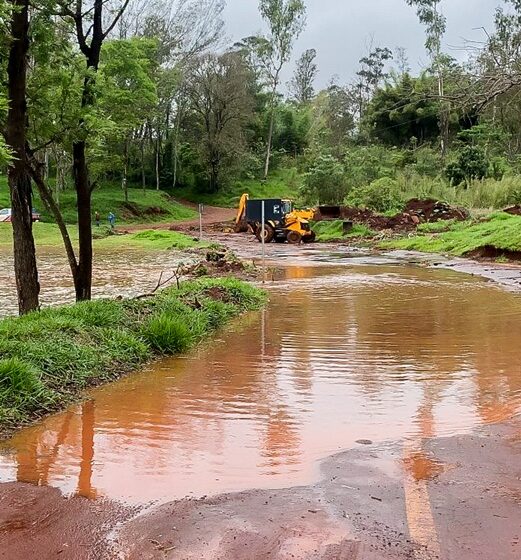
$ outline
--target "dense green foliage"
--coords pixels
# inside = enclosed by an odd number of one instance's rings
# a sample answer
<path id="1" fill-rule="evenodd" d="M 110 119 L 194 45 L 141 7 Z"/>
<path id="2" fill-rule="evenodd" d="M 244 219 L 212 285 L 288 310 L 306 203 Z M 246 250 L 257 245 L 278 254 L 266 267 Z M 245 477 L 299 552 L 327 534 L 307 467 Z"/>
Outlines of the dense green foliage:
<path id="1" fill-rule="evenodd" d="M 259 308 L 264 303 L 264 294 L 256 288 L 234 279 L 205 279 L 181 284 L 180 289 L 168 289 L 151 298 L 119 301 L 101 300 L 48 309 L 18 318 L 7 318 L 0 322 L 0 430 L 4 430 L 61 407 L 86 388 L 118 377 L 160 354 L 172 354 L 184 351 L 232 317 L 246 311 Z"/>
<path id="2" fill-rule="evenodd" d="M 49 182 L 69 224 L 75 221 L 74 196 L 71 191 L 71 143 L 88 129 L 88 160 L 95 188 L 93 208 L 104 214 L 111 210 L 128 221 L 163 219 L 145 212 L 124 212 L 125 191 L 107 187 L 115 182 L 138 185 L 150 192 L 159 186 L 171 194 L 207 203 L 232 206 L 244 190 L 258 196 L 293 196 L 309 204 L 342 202 L 353 189 L 350 200 L 364 202 L 357 193 L 389 182 L 373 183 L 383 177 L 396 180 L 401 194 L 419 197 L 426 190 L 447 192 L 451 185 L 456 192 L 447 198 L 467 200 L 462 192 L 478 180 L 512 181 L 518 174 L 521 139 L 521 120 L 515 101 L 519 88 L 516 78 L 521 58 L 521 6 L 510 0 L 496 14 L 495 27 L 481 50 L 462 65 L 442 52 L 446 23 L 441 3 L 407 0 L 425 28 L 429 64 L 414 76 L 410 71 L 404 50 L 376 46 L 360 58 L 360 66 L 348 84 L 332 83 L 316 93 L 314 81 L 319 71 L 315 49 L 307 49 L 297 60 L 288 98 L 280 94 L 280 69 L 290 62 L 295 38 L 305 30 L 305 2 L 294 0 L 260 0 L 259 10 L 267 25 L 268 34 L 246 37 L 225 51 L 216 47 L 223 38 L 222 5 L 194 0 L 176 4 L 176 25 L 172 25 L 162 0 L 140 8 L 131 1 L 123 17 L 122 34 L 105 39 L 94 89 L 95 104 L 82 112 L 80 101 L 85 75 L 84 61 L 75 44 L 75 31 L 71 18 L 54 18 L 45 5 L 35 4 L 30 48 L 32 59 L 28 87 L 31 145 L 42 146 L 37 155 L 48 162 Z M 139 198 L 136 189 L 129 190 L 130 203 L 140 206 L 162 206 Z M 271 174 L 266 189 L 262 185 L 268 145 Z M 0 122 L 5 118 L 5 91 L 0 87 Z M 176 219 L 183 214 L 172 208 L 163 218 Z M 297 179 L 287 178 L 287 169 L 295 170 Z M 0 145 L 0 166 L 7 153 Z M 111 192 L 105 205 L 102 200 L 105 189 Z M 516 197 L 506 197 L 504 203 L 514 202 Z M 508 60 L 508 73 L 501 65 Z M 486 88 L 495 82 L 495 91 Z"/>

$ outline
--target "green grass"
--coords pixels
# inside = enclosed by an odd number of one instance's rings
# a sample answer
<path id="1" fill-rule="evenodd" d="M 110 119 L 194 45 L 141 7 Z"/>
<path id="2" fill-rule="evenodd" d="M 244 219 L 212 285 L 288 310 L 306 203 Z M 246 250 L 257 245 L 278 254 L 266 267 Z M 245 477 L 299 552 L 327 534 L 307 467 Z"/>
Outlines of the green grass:
<path id="1" fill-rule="evenodd" d="M 195 211 L 177 202 L 165 192 L 153 190 L 148 190 L 144 193 L 141 188 L 129 188 L 129 206 L 124 203 L 124 195 L 120 185 L 107 183 L 94 190 L 92 200 L 92 213 L 99 211 L 102 223 L 107 224 L 107 216 L 111 211 L 116 215 L 117 224 L 128 223 L 143 223 L 170 222 L 193 219 L 197 216 Z M 60 207 L 66 223 L 73 224 L 77 222 L 76 211 L 76 199 L 74 190 L 70 189 L 60 194 Z M 5 177 L 0 177 L 0 208 L 9 207 L 10 203 L 7 182 Z M 34 206 L 41 213 L 43 222 L 54 222 L 53 218 L 47 211 L 35 192 Z"/>
<path id="2" fill-rule="evenodd" d="M 149 250 L 166 250 L 170 249 L 183 250 L 198 247 L 203 247 L 208 245 L 204 243 L 201 243 L 194 238 L 184 234 L 172 231 L 160 230 L 145 230 L 132 234 L 111 236 L 95 241 L 95 246 L 101 248 L 137 248 Z"/>
<path id="3" fill-rule="evenodd" d="M 110 249 L 119 248 L 124 249 L 163 250 L 172 249 L 183 250 L 196 247 L 206 247 L 205 243 L 201 243 L 192 237 L 177 232 L 165 230 L 146 230 L 126 235 L 108 235 L 108 228 L 100 228 L 99 233 L 95 227 L 93 233 L 95 237 L 93 243 L 94 247 L 101 249 L 105 248 Z M 63 247 L 63 241 L 57 225 L 39 222 L 34 224 L 34 236 L 37 247 Z M 0 223 L 0 247 L 12 248 L 12 228 L 11 224 Z M 68 230 L 74 245 L 77 245 L 78 233 L 76 226 L 69 226 Z"/>
<path id="4" fill-rule="evenodd" d="M 85 388 L 109 381 L 135 369 L 155 356 L 174 354 L 188 349 L 231 318 L 243 312 L 261 307 L 266 299 L 261 290 L 235 279 L 223 279 L 204 279 L 183 283 L 179 289 L 170 288 L 151 298 L 118 301 L 98 300 L 67 306 L 46 309 L 21 317 L 12 317 L 0 321 L 0 434 L 5 433 L 46 413 L 61 408 L 79 396 Z"/>
<path id="5" fill-rule="evenodd" d="M 299 190 L 303 180 L 301 175 L 299 175 L 296 169 L 280 169 L 273 172 L 265 182 L 260 180 L 246 179 L 237 181 L 230 186 L 215 194 L 209 194 L 201 193 L 193 189 L 176 189 L 172 191 L 173 195 L 177 198 L 204 204 L 221 207 L 237 207 L 240 199 L 243 193 L 248 193 L 251 198 L 282 198 L 297 199 L 299 194 Z"/>
<path id="6" fill-rule="evenodd" d="M 430 252 L 446 253 L 461 256 L 484 247 L 492 247 L 500 251 L 521 251 L 521 217 L 502 213 L 494 213 L 486 219 L 476 221 L 456 222 L 449 226 L 448 231 L 439 233 L 420 233 L 419 235 L 383 243 L 381 247 Z"/>
<path id="7" fill-rule="evenodd" d="M 356 238 L 360 238 L 364 237 L 369 238 L 374 236 L 375 232 L 370 229 L 366 226 L 362 224 L 354 224 L 352 229 L 349 233 L 345 234 L 343 230 L 343 220 L 332 220 L 330 221 L 313 222 L 312 227 L 313 231 L 317 234 L 317 241 L 322 242 L 328 242 Z"/>

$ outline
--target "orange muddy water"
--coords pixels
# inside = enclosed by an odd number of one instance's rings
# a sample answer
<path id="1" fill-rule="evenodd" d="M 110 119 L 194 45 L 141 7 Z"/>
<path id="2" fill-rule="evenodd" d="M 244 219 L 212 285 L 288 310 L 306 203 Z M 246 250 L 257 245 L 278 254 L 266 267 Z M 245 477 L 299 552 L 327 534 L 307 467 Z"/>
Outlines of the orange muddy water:
<path id="1" fill-rule="evenodd" d="M 112 498 L 132 505 L 253 488 L 282 488 L 312 482 L 317 475 L 319 461 L 335 452 L 368 443 L 402 442 L 405 448 L 403 466 L 418 480 L 430 478 L 444 468 L 416 450 L 422 438 L 467 433 L 479 425 L 508 420 L 521 412 L 521 297 L 482 280 L 453 272 L 402 266 L 327 266 L 287 267 L 284 279 L 269 284 L 271 302 L 265 311 L 246 316 L 188 355 L 157 362 L 142 372 L 91 392 L 89 400 L 20 433 L 0 447 L 0 481 L 21 481 L 58 487 L 66 494 Z"/>

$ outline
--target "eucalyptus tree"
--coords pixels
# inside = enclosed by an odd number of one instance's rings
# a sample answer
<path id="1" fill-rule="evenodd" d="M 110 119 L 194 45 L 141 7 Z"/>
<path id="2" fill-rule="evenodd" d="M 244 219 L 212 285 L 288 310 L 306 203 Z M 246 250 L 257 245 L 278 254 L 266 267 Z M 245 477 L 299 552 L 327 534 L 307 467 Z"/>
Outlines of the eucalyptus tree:
<path id="1" fill-rule="evenodd" d="M 71 265 L 77 301 L 91 299 L 93 258 L 92 239 L 92 193 L 95 186 L 90 177 L 87 153 L 88 140 L 93 133 L 93 122 L 87 117 L 96 104 L 96 82 L 103 44 L 115 28 L 128 5 L 130 0 L 122 0 L 114 5 L 109 6 L 105 0 L 77 1 L 73 4 L 60 0 L 60 15 L 74 25 L 76 39 L 78 47 L 83 57 L 85 66 L 80 105 L 81 112 L 77 125 L 77 134 L 72 143 L 73 176 L 76 194 L 79 240 L 78 258 Z"/>
<path id="2" fill-rule="evenodd" d="M 281 73 L 285 65 L 290 59 L 294 43 L 304 28 L 306 21 L 306 7 L 303 0 L 259 0 L 259 12 L 268 25 L 270 31 L 266 37 L 258 37 L 254 42 L 255 54 L 262 69 L 270 91 L 269 104 L 269 121 L 268 134 L 266 142 L 266 156 L 264 170 L 264 180 L 268 175 L 270 166 L 275 118 L 275 109 L 281 77 Z"/>
<path id="3" fill-rule="evenodd" d="M 448 148 L 449 134 L 450 105 L 444 100 L 445 90 L 444 62 L 445 58 L 442 52 L 442 39 L 446 30 L 446 19 L 440 8 L 441 0 L 405 0 L 408 5 L 416 8 L 416 13 L 421 23 L 425 26 L 426 32 L 426 39 L 425 46 L 431 57 L 433 68 L 437 76 L 438 86 L 438 94 L 440 102 L 439 119 L 441 150 L 442 156 L 445 156 Z"/>
<path id="4" fill-rule="evenodd" d="M 364 115 L 364 111 L 367 104 L 380 84 L 388 77 L 388 73 L 385 71 L 386 63 L 393 59 L 393 53 L 388 47 L 377 47 L 371 50 L 367 55 L 359 60 L 360 68 L 357 73 L 358 80 L 355 86 L 356 94 L 358 101 L 358 106 L 359 120 L 361 121 Z"/>
<path id="5" fill-rule="evenodd" d="M 304 104 L 310 102 L 313 98 L 315 94 L 314 85 L 318 72 L 318 67 L 316 63 L 316 59 L 317 53 L 315 49 L 307 49 L 301 56 L 297 62 L 293 77 L 289 83 L 289 88 L 292 98 L 298 103 Z"/>
<path id="6" fill-rule="evenodd" d="M 190 108 L 195 117 L 193 132 L 195 133 L 200 156 L 205 168 L 210 192 L 216 192 L 222 185 L 223 174 L 233 166 L 243 152 L 245 143 L 244 128 L 253 115 L 254 100 L 250 87 L 250 72 L 239 53 L 229 52 L 220 55 L 210 54 L 204 55 L 193 61 L 187 75 L 186 91 L 190 104 Z"/>
<path id="7" fill-rule="evenodd" d="M 7 97 L 8 105 L 4 138 L 12 156 L 8 168 L 8 180 L 12 212 L 13 245 L 14 253 L 14 265 L 18 299 L 19 313 L 24 314 L 39 308 L 39 285 L 35 246 L 32 228 L 32 194 L 31 179 L 28 169 L 27 136 L 27 104 L 26 100 L 29 42 L 29 0 L 14 0 L 9 5 L 3 4 L 3 14 L 7 19 L 2 18 L 2 23 L 8 21 L 7 25 L 1 25 L 9 35 L 7 61 Z M 1 154 L 6 157 L 6 151 L 3 147 Z"/>

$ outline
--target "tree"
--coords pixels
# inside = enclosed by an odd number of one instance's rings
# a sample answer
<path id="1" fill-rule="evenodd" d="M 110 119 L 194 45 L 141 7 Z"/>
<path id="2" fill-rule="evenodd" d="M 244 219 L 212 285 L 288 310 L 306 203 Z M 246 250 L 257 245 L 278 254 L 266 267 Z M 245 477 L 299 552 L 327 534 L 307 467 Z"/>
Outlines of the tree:
<path id="1" fill-rule="evenodd" d="M 383 88 L 377 90 L 367 108 L 363 124 L 370 137 L 390 146 L 406 147 L 412 143 L 419 144 L 436 140 L 438 133 L 438 124 L 439 102 L 428 95 L 431 89 L 433 77 L 424 75 L 418 78 L 413 78 L 405 73 L 397 84 L 388 84 Z"/>
<path id="2" fill-rule="evenodd" d="M 294 42 L 304 28 L 306 9 L 303 0 L 259 0 L 259 10 L 264 20 L 269 24 L 269 37 L 259 37 L 256 43 L 256 54 L 261 65 L 270 88 L 269 110 L 270 114 L 267 140 L 266 145 L 266 156 L 264 172 L 264 180 L 268 176 L 270 165 L 277 93 L 283 67 L 290 59 Z"/>
<path id="3" fill-rule="evenodd" d="M 245 140 L 242 132 L 246 123 L 251 117 L 253 108 L 253 100 L 249 87 L 249 71 L 240 55 L 236 53 L 226 53 L 220 56 L 211 54 L 202 56 L 194 62 L 187 76 L 186 89 L 195 118 L 195 132 L 197 136 L 201 158 L 207 171 L 209 192 L 215 192 L 220 188 L 224 169 L 229 168 L 241 153 Z"/>
<path id="4" fill-rule="evenodd" d="M 302 54 L 297 63 L 293 78 L 289 83 L 289 89 L 293 99 L 298 103 L 303 104 L 308 103 L 314 96 L 314 83 L 318 72 L 318 68 L 315 61 L 317 54 L 316 49 L 309 49 Z"/>
<path id="5" fill-rule="evenodd" d="M 5 141 L 13 156 L 8 168 L 8 179 L 11 202 L 15 274 L 20 314 L 24 314 L 39 308 L 39 284 L 34 239 L 32 229 L 32 194 L 31 179 L 28 169 L 27 140 L 27 103 L 26 99 L 29 38 L 29 0 L 14 0 L 12 3 L 10 31 L 10 40 L 7 70 L 8 92 L 8 108 Z"/>
<path id="6" fill-rule="evenodd" d="M 303 190 L 303 194 L 306 201 L 311 204 L 333 205 L 341 203 L 346 195 L 348 190 L 347 184 L 345 179 L 343 166 L 336 158 L 329 154 L 325 153 L 319 153 L 314 158 L 306 175 L 306 180 Z"/>
<path id="7" fill-rule="evenodd" d="M 99 67 L 102 47 L 104 42 L 118 23 L 130 0 L 123 0 L 113 11 L 108 9 L 105 0 L 93 0 L 90 6 L 85 4 L 82 0 L 77 0 L 72 9 L 67 1 L 61 4 L 61 15 L 74 24 L 78 46 L 85 60 L 85 72 L 80 103 L 81 113 L 78 123 L 77 134 L 72 145 L 73 175 L 76 193 L 79 240 L 79 252 L 78 259 L 69 257 L 75 288 L 77 302 L 91 299 L 93 254 L 92 245 L 92 210 L 91 205 L 92 193 L 95 186 L 91 181 L 89 173 L 89 163 L 87 157 L 87 142 L 92 133 L 92 124 L 87 117 L 96 104 L 96 79 Z"/>
<path id="8" fill-rule="evenodd" d="M 440 11 L 440 0 L 406 0 L 407 4 L 416 8 L 417 15 L 421 23 L 425 25 L 426 29 L 426 41 L 425 46 L 431 57 L 432 65 L 437 76 L 438 84 L 438 94 L 440 102 L 439 122 L 441 149 L 442 157 L 444 157 L 448 149 L 449 133 L 449 123 L 450 107 L 444 99 L 445 91 L 444 64 L 444 58 L 442 55 L 441 44 L 442 38 L 446 30 L 446 19 Z"/>
<path id="9" fill-rule="evenodd" d="M 99 84 L 99 105 L 101 110 L 114 124 L 112 138 L 123 145 L 122 156 L 122 186 L 126 202 L 128 202 L 128 182 L 129 152 L 132 136 L 143 123 L 146 115 L 150 114 L 157 104 L 156 86 L 152 80 L 151 75 L 155 57 L 156 43 L 150 40 L 134 38 L 126 40 L 114 40 L 107 42 L 102 51 Z"/>
<path id="10" fill-rule="evenodd" d="M 358 100 L 358 114 L 360 121 L 363 117 L 365 108 L 371 97 L 374 93 L 376 89 L 380 84 L 388 75 L 384 70 L 387 62 L 393 58 L 392 51 L 386 47 L 377 47 L 371 50 L 367 56 L 361 58 L 359 62 L 361 66 L 357 73 L 359 79 L 356 88 Z"/>

